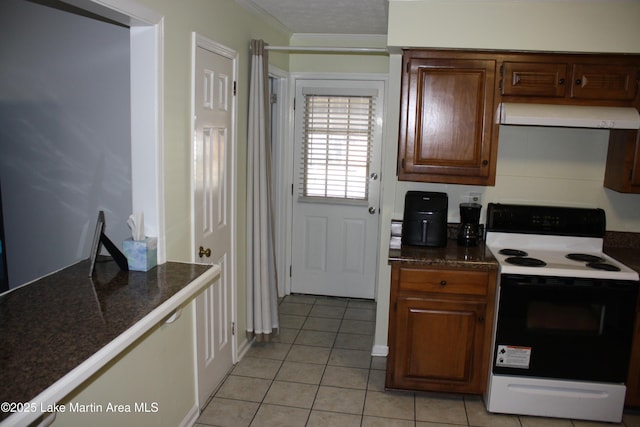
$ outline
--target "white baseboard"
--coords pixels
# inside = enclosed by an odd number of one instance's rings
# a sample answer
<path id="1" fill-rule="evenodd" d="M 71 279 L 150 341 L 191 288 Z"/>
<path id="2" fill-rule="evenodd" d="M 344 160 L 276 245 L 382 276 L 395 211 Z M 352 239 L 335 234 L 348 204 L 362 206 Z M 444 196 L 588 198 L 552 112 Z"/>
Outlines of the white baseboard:
<path id="1" fill-rule="evenodd" d="M 240 361 L 245 355 L 251 347 L 252 340 L 251 342 L 245 338 L 242 342 L 238 344 L 237 353 L 237 359 L 236 363 Z"/>
<path id="2" fill-rule="evenodd" d="M 388 346 L 384 345 L 374 345 L 372 351 L 371 355 L 373 356 L 382 357 L 386 357 L 388 354 L 389 350 Z"/>
<path id="3" fill-rule="evenodd" d="M 194 405 L 186 415 L 183 419 L 182 421 L 179 425 L 179 427 L 191 427 L 195 424 L 199 417 L 200 413 L 200 411 L 197 405 Z"/>

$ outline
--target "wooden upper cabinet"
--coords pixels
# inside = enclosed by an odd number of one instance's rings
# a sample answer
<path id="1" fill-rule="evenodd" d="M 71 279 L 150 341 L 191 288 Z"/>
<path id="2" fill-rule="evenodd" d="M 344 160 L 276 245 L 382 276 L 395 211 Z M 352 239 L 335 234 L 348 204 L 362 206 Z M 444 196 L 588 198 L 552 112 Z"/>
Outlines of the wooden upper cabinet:
<path id="1" fill-rule="evenodd" d="M 606 55 L 531 53 L 527 54 L 505 53 L 499 55 L 501 102 L 529 102 L 578 105 L 638 106 L 640 102 L 638 82 L 640 78 L 640 58 L 636 55 Z"/>
<path id="2" fill-rule="evenodd" d="M 640 193 L 640 132 L 637 130 L 614 129 L 610 131 L 608 150 L 604 180 L 604 186 L 619 192 L 626 193 Z"/>
<path id="3" fill-rule="evenodd" d="M 495 117 L 502 103 L 531 103 L 588 106 L 608 106 L 640 108 L 640 55 L 609 54 L 527 53 L 522 52 L 407 49 L 403 54 L 403 61 L 397 174 L 399 180 L 474 185 L 495 185 L 499 125 Z M 615 150 L 609 152 L 605 185 L 618 191 L 640 192 L 640 148 L 636 149 L 639 143 L 630 136 L 621 137 L 616 134 L 612 139 Z"/>
<path id="4" fill-rule="evenodd" d="M 616 100 L 627 101 L 631 101 L 635 99 L 638 92 L 638 81 L 640 69 L 638 64 L 632 65 L 588 64 L 579 63 L 572 66 L 571 97 L 577 99 Z"/>
<path id="5" fill-rule="evenodd" d="M 562 63 L 543 63 L 513 62 L 507 61 L 502 64 L 501 72 L 503 76 L 502 91 L 502 95 L 525 96 L 562 97 L 566 96 L 568 64 Z"/>
<path id="6" fill-rule="evenodd" d="M 406 51 L 403 58 L 404 71 L 403 75 L 398 170 L 398 180 L 485 185 L 493 185 L 495 180 L 495 154 L 493 138 L 497 130 L 493 119 L 494 109 L 496 60 L 476 54 L 440 51 Z"/>

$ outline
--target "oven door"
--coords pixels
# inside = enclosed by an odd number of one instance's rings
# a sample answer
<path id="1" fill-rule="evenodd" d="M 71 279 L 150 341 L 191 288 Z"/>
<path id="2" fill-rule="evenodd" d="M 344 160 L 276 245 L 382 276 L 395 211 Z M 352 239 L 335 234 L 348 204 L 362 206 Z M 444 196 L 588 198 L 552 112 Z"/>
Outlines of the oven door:
<path id="1" fill-rule="evenodd" d="M 493 374 L 499 374 L 541 377 L 546 378 L 623 383 L 626 379 L 629 360 L 638 286 L 637 282 L 629 281 L 513 275 L 503 274 L 501 278 L 494 353 Z"/>

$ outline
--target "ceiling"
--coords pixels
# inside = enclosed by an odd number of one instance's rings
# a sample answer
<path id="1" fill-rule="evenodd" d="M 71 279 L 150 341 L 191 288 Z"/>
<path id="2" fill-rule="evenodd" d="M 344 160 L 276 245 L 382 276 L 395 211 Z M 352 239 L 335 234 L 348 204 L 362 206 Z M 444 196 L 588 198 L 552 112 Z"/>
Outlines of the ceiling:
<path id="1" fill-rule="evenodd" d="M 388 0 L 235 0 L 239 3 L 244 4 L 275 20 L 292 33 L 327 34 L 387 34 Z"/>

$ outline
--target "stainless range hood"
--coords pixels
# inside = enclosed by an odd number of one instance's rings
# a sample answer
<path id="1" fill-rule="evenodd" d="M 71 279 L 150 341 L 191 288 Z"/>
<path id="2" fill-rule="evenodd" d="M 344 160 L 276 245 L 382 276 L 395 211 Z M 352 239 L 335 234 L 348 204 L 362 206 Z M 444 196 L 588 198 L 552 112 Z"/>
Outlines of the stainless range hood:
<path id="1" fill-rule="evenodd" d="M 597 128 L 614 129 L 640 129 L 640 115 L 636 109 L 631 107 L 571 106 L 565 105 L 516 103 L 502 103 L 499 107 L 500 124 L 511 125 L 521 125 L 563 127 Z"/>

